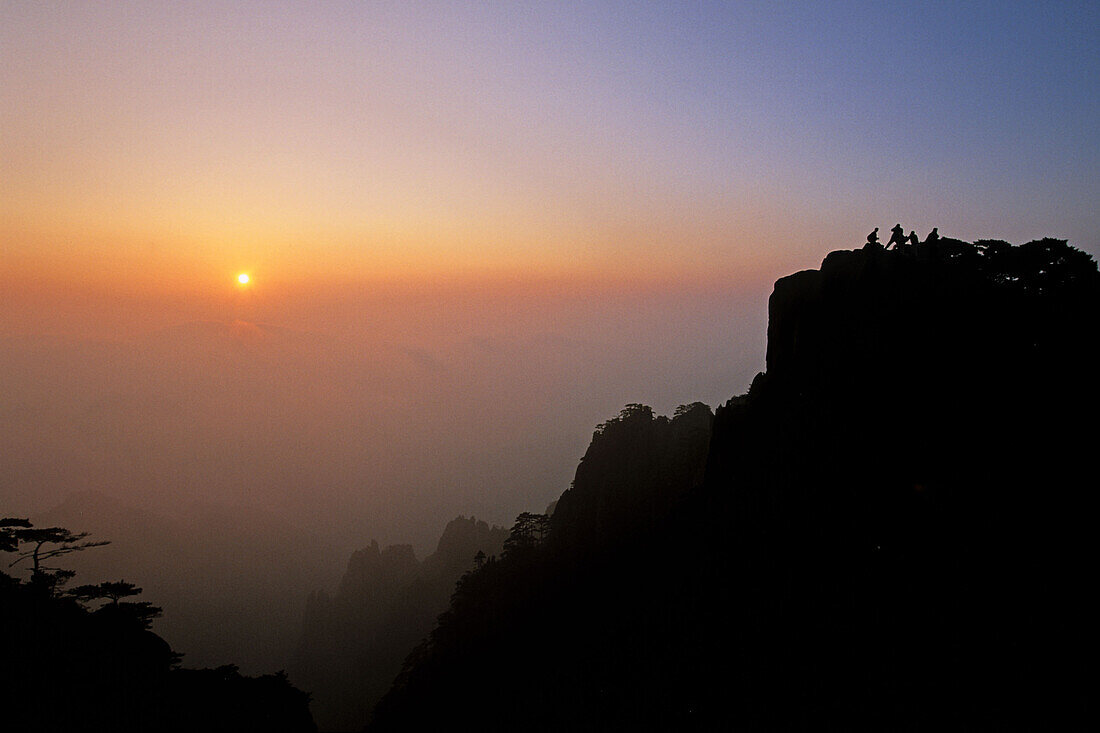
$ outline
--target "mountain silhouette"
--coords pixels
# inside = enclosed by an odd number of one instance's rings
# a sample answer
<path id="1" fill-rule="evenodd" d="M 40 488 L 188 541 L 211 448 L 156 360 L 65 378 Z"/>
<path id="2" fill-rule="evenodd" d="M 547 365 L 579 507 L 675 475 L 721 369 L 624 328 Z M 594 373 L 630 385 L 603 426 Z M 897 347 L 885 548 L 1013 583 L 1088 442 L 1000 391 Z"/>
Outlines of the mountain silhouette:
<path id="1" fill-rule="evenodd" d="M 696 406 L 666 420 L 637 405 L 599 430 L 542 536 L 537 515 L 520 515 L 502 558 L 465 575 L 431 636 L 415 649 L 373 717 L 373 732 L 448 728 L 466 730 L 1022 730 L 1078 728 L 1096 712 L 1089 683 L 1096 636 L 1090 587 L 1097 502 L 1089 480 L 1098 400 L 1096 339 L 1100 282 L 1094 260 L 1059 240 L 1043 239 L 1017 247 L 998 241 L 963 242 L 943 237 L 886 251 L 880 246 L 831 253 L 818 268 L 778 280 L 769 305 L 767 371 L 713 415 Z"/>
<path id="2" fill-rule="evenodd" d="M 301 639 L 289 669 L 293 681 L 311 692 L 313 714 L 323 730 L 359 730 L 369 718 L 371 709 L 389 687 L 408 651 L 429 633 L 438 614 L 445 609 L 458 577 L 473 567 L 475 554 L 499 555 L 508 532 L 471 517 L 459 517 L 448 523 L 433 553 L 419 562 L 411 545 L 392 545 L 381 549 L 376 541 L 352 554 L 334 596 L 320 590 L 309 595 L 304 616 Z"/>

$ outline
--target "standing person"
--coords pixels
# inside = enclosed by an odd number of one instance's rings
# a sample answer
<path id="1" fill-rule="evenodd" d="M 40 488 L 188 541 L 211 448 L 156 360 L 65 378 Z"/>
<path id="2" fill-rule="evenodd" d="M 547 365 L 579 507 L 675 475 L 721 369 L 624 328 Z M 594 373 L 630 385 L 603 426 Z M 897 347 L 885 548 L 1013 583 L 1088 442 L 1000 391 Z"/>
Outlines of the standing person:
<path id="1" fill-rule="evenodd" d="M 891 230 L 891 237 L 886 247 L 888 250 L 891 245 L 902 245 L 905 241 L 904 231 L 899 222 Z"/>

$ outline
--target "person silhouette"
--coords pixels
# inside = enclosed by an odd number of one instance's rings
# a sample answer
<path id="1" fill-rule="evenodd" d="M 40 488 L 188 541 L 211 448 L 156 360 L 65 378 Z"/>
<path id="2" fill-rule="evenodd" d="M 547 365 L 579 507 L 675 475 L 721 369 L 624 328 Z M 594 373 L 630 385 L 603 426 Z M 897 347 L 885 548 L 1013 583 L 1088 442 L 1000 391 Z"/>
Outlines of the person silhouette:
<path id="1" fill-rule="evenodd" d="M 933 243 L 939 240 L 938 227 L 934 227 L 932 231 L 929 234 L 924 243 Z"/>
<path id="2" fill-rule="evenodd" d="M 867 245 L 875 245 L 879 244 L 878 239 L 878 232 L 879 228 L 875 226 L 875 228 L 867 237 Z"/>
<path id="3" fill-rule="evenodd" d="M 909 245 L 915 246 L 915 245 L 919 244 L 919 239 L 915 232 L 916 231 L 911 230 L 908 236 L 907 240 Z"/>
<path id="4" fill-rule="evenodd" d="M 891 237 L 886 246 L 887 250 L 892 245 L 899 245 L 904 244 L 905 240 L 904 231 L 899 222 L 891 230 Z"/>

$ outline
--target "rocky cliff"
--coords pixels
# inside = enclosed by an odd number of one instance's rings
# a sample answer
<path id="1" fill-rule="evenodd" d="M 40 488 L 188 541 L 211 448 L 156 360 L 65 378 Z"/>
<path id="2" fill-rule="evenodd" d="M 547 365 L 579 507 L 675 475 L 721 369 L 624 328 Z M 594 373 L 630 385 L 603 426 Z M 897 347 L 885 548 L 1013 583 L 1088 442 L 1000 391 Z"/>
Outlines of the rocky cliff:
<path id="1" fill-rule="evenodd" d="M 1015 247 L 1002 242 L 946 240 L 888 251 L 876 246 L 830 254 L 819 268 L 779 280 L 771 299 L 767 371 L 715 413 L 703 479 L 661 491 L 669 433 L 638 405 L 594 438 L 572 489 L 561 498 L 541 550 L 494 563 L 466 577 L 430 639 L 410 656 L 394 687 L 376 710 L 373 732 L 445 728 L 494 730 L 1026 730 L 1080 727 L 1094 712 L 1089 682 L 1096 635 L 1089 584 L 1096 552 L 1092 454 L 1098 399 L 1095 340 L 1100 312 L 1100 278 L 1091 257 L 1049 238 Z M 660 496 L 660 511 L 630 504 Z"/>

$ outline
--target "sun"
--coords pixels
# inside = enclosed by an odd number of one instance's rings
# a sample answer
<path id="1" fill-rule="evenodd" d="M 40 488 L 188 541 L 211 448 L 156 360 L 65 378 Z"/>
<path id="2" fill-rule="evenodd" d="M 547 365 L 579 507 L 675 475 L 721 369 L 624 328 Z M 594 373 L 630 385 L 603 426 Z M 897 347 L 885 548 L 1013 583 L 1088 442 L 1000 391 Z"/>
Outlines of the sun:
<path id="1" fill-rule="evenodd" d="M 240 285 L 247 285 L 250 281 L 250 277 L 247 273 L 242 273 L 237 276 L 237 280 Z"/>

